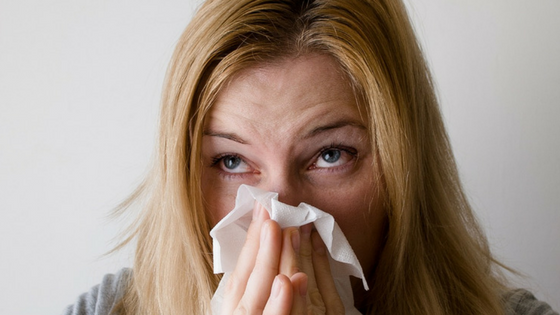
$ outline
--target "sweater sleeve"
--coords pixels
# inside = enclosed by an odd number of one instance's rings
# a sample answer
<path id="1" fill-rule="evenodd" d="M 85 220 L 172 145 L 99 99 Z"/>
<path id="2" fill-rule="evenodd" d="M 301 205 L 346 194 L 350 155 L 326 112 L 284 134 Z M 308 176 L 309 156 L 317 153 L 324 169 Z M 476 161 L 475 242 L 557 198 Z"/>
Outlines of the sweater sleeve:
<path id="1" fill-rule="evenodd" d="M 560 315 L 553 310 L 547 303 L 540 301 L 535 298 L 533 294 L 528 291 L 522 289 L 519 289 L 508 292 L 505 296 L 506 304 L 506 314 L 511 315 Z"/>
<path id="2" fill-rule="evenodd" d="M 63 315 L 108 315 L 116 304 L 120 302 L 126 290 L 131 273 L 131 269 L 122 269 L 115 275 L 111 274 L 105 275 L 101 283 L 93 287 L 90 291 L 79 296 L 75 304 L 69 306 L 64 310 Z"/>

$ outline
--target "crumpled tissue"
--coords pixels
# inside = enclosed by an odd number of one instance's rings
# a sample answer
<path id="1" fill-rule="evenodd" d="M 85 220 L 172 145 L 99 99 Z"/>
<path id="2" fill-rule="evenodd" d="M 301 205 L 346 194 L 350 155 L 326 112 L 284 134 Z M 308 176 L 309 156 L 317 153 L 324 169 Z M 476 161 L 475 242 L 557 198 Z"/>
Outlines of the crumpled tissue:
<path id="1" fill-rule="evenodd" d="M 315 228 L 325 244 L 328 251 L 331 270 L 336 287 L 344 305 L 346 314 L 360 314 L 354 306 L 352 290 L 349 277 L 351 275 L 362 279 L 364 288 L 369 290 L 361 265 L 343 233 L 331 215 L 305 203 L 301 203 L 296 207 L 279 202 L 277 193 L 264 191 L 248 185 L 241 185 L 238 190 L 234 209 L 219 222 L 210 232 L 213 242 L 214 273 L 225 273 L 212 299 L 213 314 L 218 314 L 223 300 L 225 284 L 229 275 L 234 269 L 242 248 L 245 242 L 247 231 L 252 219 L 252 213 L 255 201 L 259 202 L 269 213 L 271 219 L 277 221 L 281 228 L 304 225 L 313 222 Z"/>

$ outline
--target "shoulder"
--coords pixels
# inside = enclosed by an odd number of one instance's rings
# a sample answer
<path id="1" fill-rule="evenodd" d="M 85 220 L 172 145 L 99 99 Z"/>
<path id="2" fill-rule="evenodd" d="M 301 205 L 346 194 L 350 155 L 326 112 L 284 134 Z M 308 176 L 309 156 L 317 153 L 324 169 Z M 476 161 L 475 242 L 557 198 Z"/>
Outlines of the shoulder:
<path id="1" fill-rule="evenodd" d="M 100 315 L 109 314 L 113 308 L 122 298 L 127 289 L 130 278 L 132 274 L 132 270 L 128 268 L 124 268 L 115 274 L 108 274 L 104 276 L 100 284 L 95 286 L 87 292 L 79 296 L 75 304 L 68 306 L 63 313 L 65 315 Z"/>
<path id="2" fill-rule="evenodd" d="M 552 309 L 547 303 L 540 301 L 535 298 L 533 294 L 526 290 L 518 289 L 507 292 L 504 296 L 506 307 L 506 315 L 558 315 L 558 313 L 552 310 Z"/>

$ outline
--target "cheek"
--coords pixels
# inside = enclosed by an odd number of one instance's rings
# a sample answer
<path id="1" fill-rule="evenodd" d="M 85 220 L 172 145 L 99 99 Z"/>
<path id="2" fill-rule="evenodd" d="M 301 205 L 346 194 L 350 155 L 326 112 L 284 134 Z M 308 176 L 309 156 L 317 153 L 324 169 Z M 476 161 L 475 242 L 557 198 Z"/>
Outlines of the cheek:
<path id="1" fill-rule="evenodd" d="M 216 224 L 234 208 L 237 191 L 239 185 L 228 185 L 218 178 L 216 178 L 218 175 L 203 171 L 202 176 L 202 193 L 204 205 L 209 217 L 212 227 Z"/>
<path id="2" fill-rule="evenodd" d="M 386 217 L 386 213 L 384 206 L 383 196 L 380 192 L 382 183 L 378 183 L 372 178 L 363 178 L 336 190 L 325 193 L 319 193 L 315 195 L 316 204 L 312 204 L 320 209 L 329 213 L 333 216 L 351 245 L 359 260 L 366 275 L 372 272 L 373 267 L 376 263 L 378 254 L 382 247 L 384 238 Z"/>
<path id="3" fill-rule="evenodd" d="M 340 214 L 333 215 L 339 224 L 348 241 L 352 247 L 358 258 L 366 275 L 371 273 L 376 263 L 380 251 L 383 245 L 384 235 L 385 231 L 386 213 L 383 207 L 383 203 L 378 200 L 373 200 L 371 205 L 361 205 L 355 204 L 353 208 L 348 208 L 348 214 Z"/>

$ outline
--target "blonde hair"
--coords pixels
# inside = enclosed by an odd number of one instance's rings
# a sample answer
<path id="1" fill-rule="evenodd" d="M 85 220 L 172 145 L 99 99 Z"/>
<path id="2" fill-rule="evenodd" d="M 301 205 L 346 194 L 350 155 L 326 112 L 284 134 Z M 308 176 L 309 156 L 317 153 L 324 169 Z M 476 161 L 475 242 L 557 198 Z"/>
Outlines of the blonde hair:
<path id="1" fill-rule="evenodd" d="M 201 172 L 200 149 L 204 119 L 221 87 L 237 72 L 252 65 L 310 53 L 326 54 L 334 58 L 349 78 L 368 118 L 371 136 L 382 171 L 387 199 L 388 225 L 385 245 L 377 266 L 368 297 L 368 314 L 500 314 L 504 311 L 499 295 L 503 288 L 485 238 L 479 228 L 462 189 L 427 67 L 401 0 L 277 0 L 209 0 L 200 9 L 179 40 L 169 67 L 163 94 L 159 142 L 156 163 L 146 181 L 127 203 L 144 198 L 146 204 L 124 243 L 136 240 L 137 246 L 132 281 L 121 306 L 125 313 L 136 314 L 210 314 L 210 299 L 221 277 L 212 273 L 212 251 L 209 220 L 204 210 L 200 181 Z"/>

